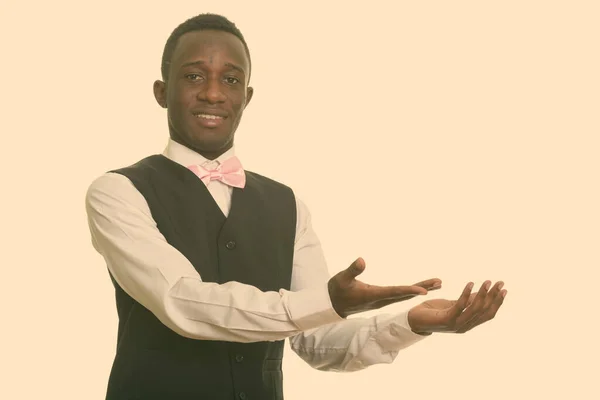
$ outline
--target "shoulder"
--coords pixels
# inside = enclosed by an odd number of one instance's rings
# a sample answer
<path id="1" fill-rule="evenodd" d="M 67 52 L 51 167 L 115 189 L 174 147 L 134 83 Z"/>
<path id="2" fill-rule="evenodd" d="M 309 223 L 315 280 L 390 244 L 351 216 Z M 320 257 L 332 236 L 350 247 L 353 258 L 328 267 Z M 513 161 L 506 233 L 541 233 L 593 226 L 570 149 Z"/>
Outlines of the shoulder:
<path id="1" fill-rule="evenodd" d="M 112 169 L 93 179 L 88 187 L 87 194 L 108 193 L 113 193 L 117 195 L 120 193 L 128 193 L 133 190 L 137 191 L 134 181 L 136 182 L 146 177 L 150 177 L 158 171 L 162 170 L 164 166 L 168 166 L 173 163 L 165 157 L 159 154 L 154 154 L 141 159 L 131 164 Z"/>
<path id="2" fill-rule="evenodd" d="M 139 195 L 139 193 L 131 181 L 127 176 L 113 172 L 107 172 L 95 178 L 94 178 L 87 188 L 85 195 L 85 201 L 87 208 L 92 207 L 96 208 L 105 206 L 111 204 L 111 205 L 129 203 L 136 200 Z"/>
<path id="3" fill-rule="evenodd" d="M 107 172 L 112 173 L 131 176 L 132 175 L 146 174 L 145 175 L 155 172 L 163 167 L 174 163 L 162 155 L 160 154 L 156 154 L 145 157 L 136 162 L 126 166 L 118 167 Z"/>
<path id="4" fill-rule="evenodd" d="M 134 184 L 133 180 L 137 176 L 150 173 L 154 166 L 161 161 L 159 155 L 152 155 L 144 158 L 132 164 L 107 171 L 95 177 L 88 186 L 85 195 L 85 199 L 86 207 L 89 212 L 92 208 L 97 210 L 117 207 L 121 208 L 125 207 L 146 208 L 146 203 L 145 199 Z"/>
<path id="5" fill-rule="evenodd" d="M 105 193 L 109 193 L 132 187 L 132 183 L 127 174 L 128 171 L 140 171 L 146 169 L 154 162 L 157 157 L 156 155 L 152 155 L 139 160 L 131 164 L 119 167 L 109 170 L 94 178 L 89 185 L 87 191 L 88 194 Z"/>

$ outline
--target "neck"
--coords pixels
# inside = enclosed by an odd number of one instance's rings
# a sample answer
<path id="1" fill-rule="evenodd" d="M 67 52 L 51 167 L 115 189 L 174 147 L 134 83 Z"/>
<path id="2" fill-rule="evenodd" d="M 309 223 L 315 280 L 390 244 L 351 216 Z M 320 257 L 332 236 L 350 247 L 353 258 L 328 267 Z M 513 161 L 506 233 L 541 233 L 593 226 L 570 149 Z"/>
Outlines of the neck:
<path id="1" fill-rule="evenodd" d="M 188 148 L 201 155 L 205 158 L 209 160 L 214 160 L 216 159 L 230 149 L 231 149 L 233 145 L 233 141 L 227 143 L 224 147 L 214 150 L 208 150 L 204 148 L 199 147 L 182 140 L 175 136 L 171 135 L 171 139 L 176 142 Z"/>

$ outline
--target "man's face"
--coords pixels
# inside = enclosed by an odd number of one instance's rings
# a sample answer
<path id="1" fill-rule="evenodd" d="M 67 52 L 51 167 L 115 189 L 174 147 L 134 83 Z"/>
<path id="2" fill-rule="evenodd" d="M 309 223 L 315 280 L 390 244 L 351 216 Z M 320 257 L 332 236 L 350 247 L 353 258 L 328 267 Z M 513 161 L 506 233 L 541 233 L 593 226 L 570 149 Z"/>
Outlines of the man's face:
<path id="1" fill-rule="evenodd" d="M 181 36 L 173 53 L 167 82 L 156 81 L 154 87 L 155 96 L 160 105 L 167 108 L 170 134 L 173 139 L 212 160 L 233 146 L 234 134 L 240 122 L 244 109 L 251 99 L 254 90 L 247 85 L 250 71 L 249 61 L 243 44 L 235 35 L 226 32 L 205 30 L 187 33 Z"/>

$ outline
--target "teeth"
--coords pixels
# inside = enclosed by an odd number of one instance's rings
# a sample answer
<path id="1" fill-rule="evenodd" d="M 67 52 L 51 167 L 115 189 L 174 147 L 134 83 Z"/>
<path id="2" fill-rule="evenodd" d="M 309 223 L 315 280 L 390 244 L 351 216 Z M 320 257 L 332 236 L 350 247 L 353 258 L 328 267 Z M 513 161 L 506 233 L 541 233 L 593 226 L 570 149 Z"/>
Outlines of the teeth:
<path id="1" fill-rule="evenodd" d="M 222 119 L 222 117 L 220 116 L 205 114 L 197 114 L 196 117 L 199 118 L 209 119 L 213 120 L 218 119 Z"/>

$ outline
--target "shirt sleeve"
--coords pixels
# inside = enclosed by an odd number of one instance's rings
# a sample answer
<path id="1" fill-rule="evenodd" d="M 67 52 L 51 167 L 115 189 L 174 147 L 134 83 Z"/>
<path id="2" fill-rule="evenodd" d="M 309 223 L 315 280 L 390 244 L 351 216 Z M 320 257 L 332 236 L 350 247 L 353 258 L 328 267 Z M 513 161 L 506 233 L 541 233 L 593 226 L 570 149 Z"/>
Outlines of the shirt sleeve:
<path id="1" fill-rule="evenodd" d="M 369 318 L 350 318 L 306 330 L 289 338 L 291 348 L 298 356 L 315 369 L 326 371 L 349 372 L 363 369 L 375 364 L 392 363 L 400 351 L 428 337 L 413 332 L 408 322 L 408 311 L 396 315 L 382 314 Z M 320 241 L 313 228 L 310 213 L 304 202 L 297 198 L 298 210 L 298 224 L 295 248 L 292 285 L 291 289 L 300 292 L 311 287 L 319 287 L 327 283 L 330 277 Z"/>
<path id="2" fill-rule="evenodd" d="M 220 284 L 204 281 L 186 257 L 168 243 L 157 227 L 145 199 L 126 176 L 114 173 L 107 173 L 93 180 L 86 193 L 85 203 L 92 244 L 98 253 L 102 255 L 111 274 L 117 283 L 126 293 L 153 313 L 162 323 L 180 335 L 193 339 L 250 342 L 282 340 L 303 331 L 341 320 L 331 305 L 326 281 L 311 285 L 303 285 L 302 289 L 294 291 L 263 292 L 253 286 L 235 282 Z"/>

